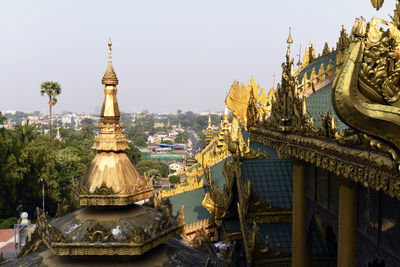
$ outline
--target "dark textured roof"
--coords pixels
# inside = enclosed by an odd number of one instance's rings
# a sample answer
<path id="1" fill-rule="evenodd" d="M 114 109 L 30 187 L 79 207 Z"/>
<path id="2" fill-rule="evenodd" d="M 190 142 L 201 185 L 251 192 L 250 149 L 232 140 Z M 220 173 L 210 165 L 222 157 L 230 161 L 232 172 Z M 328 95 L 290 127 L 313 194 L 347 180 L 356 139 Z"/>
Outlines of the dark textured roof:
<path id="1" fill-rule="evenodd" d="M 311 229 L 311 235 L 308 235 L 311 237 L 312 245 L 312 253 L 315 255 L 329 256 L 333 256 L 336 255 L 337 249 L 337 244 L 335 243 L 326 243 L 323 236 L 321 232 L 318 228 L 316 224 L 315 220 L 314 218 L 311 222 L 311 226 L 310 231 Z"/>
<path id="2" fill-rule="evenodd" d="M 223 167 L 226 160 L 229 164 L 230 162 L 230 156 L 225 159 L 218 162 L 210 167 L 210 173 L 212 181 L 214 181 L 215 185 L 218 186 L 219 190 L 222 191 L 225 183 L 225 177 L 223 173 Z"/>
<path id="3" fill-rule="evenodd" d="M 269 247 L 274 249 L 278 249 L 278 244 L 280 244 L 280 251 L 291 252 L 292 250 L 292 223 L 265 223 L 263 224 L 258 224 L 260 231 L 260 235 L 261 239 L 265 242 L 266 237 L 268 234 Z"/>
<path id="4" fill-rule="evenodd" d="M 279 242 L 281 251 L 292 252 L 292 223 L 265 223 L 256 225 L 260 228 L 260 238 L 265 242 L 266 235 L 268 235 L 269 243 L 269 248 L 277 249 Z M 312 251 L 312 255 L 327 256 L 331 256 L 336 255 L 336 244 L 327 244 L 324 240 L 323 236 L 316 226 L 315 221 L 312 221 L 311 229 Z"/>
<path id="5" fill-rule="evenodd" d="M 241 230 L 240 226 L 240 222 L 238 218 L 232 218 L 223 221 L 223 226 L 225 230 L 227 233 L 231 233 L 240 232 Z"/>
<path id="6" fill-rule="evenodd" d="M 259 142 L 251 142 L 250 147 L 253 150 L 257 152 L 266 153 L 271 157 L 269 158 L 278 158 L 277 152 L 274 150 L 270 148 Z"/>
<path id="7" fill-rule="evenodd" d="M 339 130 L 344 131 L 348 126 L 341 121 L 335 112 L 331 102 L 331 94 L 332 84 L 330 84 L 325 87 L 310 95 L 306 100 L 308 117 L 312 116 L 314 120 L 314 129 L 317 130 L 322 128 L 322 117 L 327 110 L 330 115 L 335 117 L 335 124 Z"/>
<path id="8" fill-rule="evenodd" d="M 243 179 L 247 180 L 250 179 L 254 185 L 254 189 L 264 202 L 268 203 L 272 200 L 272 205 L 276 207 L 278 206 L 285 209 L 292 209 L 292 189 L 293 185 L 292 180 L 293 176 L 292 163 L 291 159 L 249 159 L 242 162 L 242 171 Z"/>
<path id="9" fill-rule="evenodd" d="M 186 224 L 192 223 L 204 219 L 209 218 L 212 216 L 201 204 L 204 198 L 205 194 L 207 190 L 206 188 L 201 188 L 195 190 L 186 192 L 169 197 L 173 208 L 173 214 L 176 215 L 177 211 L 181 209 L 182 205 L 184 205 L 184 220 Z"/>

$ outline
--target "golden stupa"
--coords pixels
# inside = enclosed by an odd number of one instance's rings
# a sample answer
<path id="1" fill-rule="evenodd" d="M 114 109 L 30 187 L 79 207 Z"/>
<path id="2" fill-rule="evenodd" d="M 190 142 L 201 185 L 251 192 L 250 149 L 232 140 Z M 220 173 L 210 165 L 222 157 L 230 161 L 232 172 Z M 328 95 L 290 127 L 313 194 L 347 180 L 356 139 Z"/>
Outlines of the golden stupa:
<path id="1" fill-rule="evenodd" d="M 99 129 L 99 133 L 95 138 L 94 143 L 92 148 L 98 151 L 89 168 L 84 179 L 81 182 L 79 197 L 81 206 L 96 206 L 125 205 L 129 204 L 152 197 L 153 193 L 153 185 L 152 181 L 148 181 L 139 174 L 123 151 L 129 149 L 126 138 L 122 132 L 124 125 L 119 122 L 120 118 L 120 113 L 116 96 L 118 80 L 112 64 L 111 49 L 112 44 L 110 39 L 108 43 L 109 49 L 109 59 L 107 69 L 103 77 L 102 82 L 105 86 L 104 93 L 105 94 L 101 113 L 101 119 L 102 123 L 98 124 Z"/>
<path id="2" fill-rule="evenodd" d="M 102 80 L 105 95 L 101 115 L 102 122 L 98 125 L 99 133 L 95 138 L 93 148 L 99 151 L 91 163 L 84 177 L 74 191 L 78 194 L 80 204 L 83 208 L 62 216 L 51 219 L 38 208 L 38 230 L 44 242 L 53 254 L 59 256 L 88 256 L 92 255 L 105 256 L 137 256 L 180 234 L 183 227 L 183 209 L 173 218 L 171 208 L 161 205 L 156 209 L 143 205 L 138 205 L 134 203 L 153 197 L 153 183 L 139 174 L 124 152 L 128 147 L 126 137 L 122 134 L 123 124 L 119 122 L 120 116 L 116 94 L 118 81 L 111 60 L 111 40 L 109 40 L 109 60 L 107 69 Z"/>

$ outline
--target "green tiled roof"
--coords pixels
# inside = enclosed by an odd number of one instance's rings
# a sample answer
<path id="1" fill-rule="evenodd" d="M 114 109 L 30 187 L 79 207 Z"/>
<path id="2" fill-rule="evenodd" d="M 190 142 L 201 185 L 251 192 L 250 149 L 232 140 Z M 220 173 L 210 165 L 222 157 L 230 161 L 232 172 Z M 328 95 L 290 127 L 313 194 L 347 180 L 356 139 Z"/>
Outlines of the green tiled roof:
<path id="1" fill-rule="evenodd" d="M 231 233 L 240 232 L 241 230 L 240 226 L 240 222 L 238 218 L 232 218 L 223 221 L 223 226 L 225 230 L 227 233 Z"/>
<path id="2" fill-rule="evenodd" d="M 188 172 L 191 173 L 192 173 L 194 169 L 200 167 L 200 163 L 197 163 L 193 165 L 188 168 Z"/>
<path id="3" fill-rule="evenodd" d="M 293 182 L 292 184 L 293 174 L 292 163 L 291 159 L 249 159 L 242 162 L 242 171 L 243 179 L 247 180 L 250 179 L 254 186 L 255 191 L 259 194 L 262 200 L 267 203 L 269 203 L 271 199 L 273 206 L 278 206 L 285 209 L 292 209 L 292 192 Z"/>
<path id="4" fill-rule="evenodd" d="M 335 66 L 336 64 L 336 59 L 337 51 L 336 51 L 332 53 L 331 53 L 312 62 L 301 71 L 298 76 L 297 75 L 300 85 L 301 83 L 305 73 L 307 73 L 307 77 L 310 77 L 311 72 L 314 67 L 315 67 L 316 75 L 318 75 L 319 69 L 322 63 L 324 64 L 325 71 L 330 60 L 332 59 L 332 65 Z"/>
<path id="5" fill-rule="evenodd" d="M 230 156 L 223 160 L 222 160 L 215 164 L 210 167 L 210 173 L 212 181 L 214 181 L 215 185 L 218 186 L 219 190 L 222 191 L 225 183 L 225 178 L 223 172 L 223 167 L 226 160 L 229 164 L 230 162 Z"/>
<path id="6" fill-rule="evenodd" d="M 317 130 L 322 128 L 322 117 L 327 110 L 331 116 L 334 115 L 335 119 L 336 127 L 337 125 L 338 130 L 344 131 L 348 126 L 341 121 L 335 112 L 331 102 L 331 95 L 332 83 L 310 95 L 306 100 L 308 117 L 312 116 L 314 120 L 314 129 Z"/>
<path id="7" fill-rule="evenodd" d="M 266 235 L 268 235 L 269 245 L 270 248 L 277 249 L 279 242 L 281 251 L 290 252 L 292 251 L 292 223 L 265 223 L 263 224 L 258 224 L 260 231 L 260 235 L 261 239 L 265 242 Z"/>
<path id="8" fill-rule="evenodd" d="M 152 154 L 154 155 L 148 154 L 143 154 L 143 160 L 148 160 L 164 162 L 180 161 L 181 162 L 183 161 L 183 157 L 181 155 L 171 154 L 164 154 L 158 153 L 160 154 Z"/>
<path id="9" fill-rule="evenodd" d="M 186 224 L 192 223 L 203 219 L 210 218 L 211 215 L 201 204 L 204 198 L 206 192 L 206 188 L 202 188 L 195 190 L 186 192 L 169 197 L 173 208 L 173 214 L 176 215 L 177 211 L 181 209 L 182 205 L 184 205 L 184 220 Z"/>
<path id="10" fill-rule="evenodd" d="M 262 153 L 267 153 L 270 157 L 271 158 L 278 158 L 277 152 L 274 150 L 266 146 L 262 143 L 258 142 L 251 142 L 250 147 L 252 150 L 261 152 Z"/>

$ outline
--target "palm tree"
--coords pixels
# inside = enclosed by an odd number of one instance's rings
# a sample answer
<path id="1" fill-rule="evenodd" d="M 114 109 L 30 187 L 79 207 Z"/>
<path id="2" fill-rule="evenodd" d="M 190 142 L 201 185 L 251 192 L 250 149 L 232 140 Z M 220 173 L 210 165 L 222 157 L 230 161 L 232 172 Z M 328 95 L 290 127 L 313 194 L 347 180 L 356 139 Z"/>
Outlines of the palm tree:
<path id="1" fill-rule="evenodd" d="M 18 137 L 19 144 L 22 146 L 26 145 L 28 143 L 35 138 L 36 134 L 37 126 L 36 124 L 30 124 L 28 119 L 23 125 L 21 122 L 22 121 L 19 121 L 15 129 L 15 131 Z"/>
<path id="2" fill-rule="evenodd" d="M 50 81 L 46 81 L 41 84 L 41 91 L 40 91 L 42 96 L 46 93 L 49 98 L 49 120 L 50 138 L 52 135 L 52 127 L 51 123 L 52 119 L 52 106 L 53 106 L 57 103 L 57 99 L 56 98 L 61 92 L 61 87 L 59 83 Z"/>

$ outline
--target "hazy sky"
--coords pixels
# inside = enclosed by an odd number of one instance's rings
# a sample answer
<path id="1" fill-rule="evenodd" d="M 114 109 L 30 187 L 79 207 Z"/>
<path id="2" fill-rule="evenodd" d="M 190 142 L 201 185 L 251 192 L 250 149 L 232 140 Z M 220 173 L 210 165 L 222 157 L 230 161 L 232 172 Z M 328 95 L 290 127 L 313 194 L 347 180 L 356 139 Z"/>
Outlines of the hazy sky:
<path id="1" fill-rule="evenodd" d="M 393 13 L 395 0 L 387 0 L 379 12 L 372 8 L 369 0 L 327 0 L 233 1 L 210 0 L 192 1 L 152 0 L 132 1 L 75 1 L 3 0 L 0 4 L 0 67 L 1 86 L 0 110 L 47 111 L 47 98 L 40 96 L 40 83 L 46 80 L 57 81 L 62 85 L 62 92 L 55 107 L 55 112 L 67 111 L 92 112 L 103 102 L 103 87 L 101 80 L 107 65 L 107 41 L 110 36 L 113 41 L 113 64 L 120 82 L 118 86 L 118 98 L 120 109 L 127 112 L 146 109 L 153 112 L 174 112 L 178 109 L 196 111 L 223 110 L 225 97 L 234 79 L 247 84 L 252 74 L 258 84 L 267 90 L 272 87 L 274 71 L 280 81 L 281 65 L 285 56 L 288 27 L 292 27 L 293 46 L 292 55 L 298 54 L 300 43 L 304 54 L 304 48 L 310 40 L 321 54 L 325 41 L 331 47 L 336 44 L 342 23 L 349 32 L 356 17 L 363 16 L 368 20 L 373 16 L 388 19 L 388 15 Z"/>

